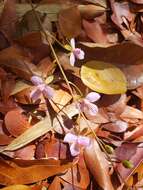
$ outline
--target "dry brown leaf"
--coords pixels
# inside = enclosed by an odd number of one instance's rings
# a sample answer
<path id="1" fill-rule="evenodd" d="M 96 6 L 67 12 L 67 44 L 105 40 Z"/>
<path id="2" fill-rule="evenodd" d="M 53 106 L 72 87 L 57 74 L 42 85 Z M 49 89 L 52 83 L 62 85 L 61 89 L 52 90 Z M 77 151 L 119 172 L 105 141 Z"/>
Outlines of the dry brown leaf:
<path id="1" fill-rule="evenodd" d="M 98 144 L 96 141 L 97 140 L 92 140 L 90 146 L 85 149 L 84 154 L 86 164 L 92 174 L 99 185 L 100 186 L 105 190 L 114 190 L 114 188 L 113 188 L 109 174 L 108 168 L 107 161 L 105 158 L 104 154 L 102 153 Z"/>
<path id="2" fill-rule="evenodd" d="M 4 8 L 0 18 L 0 31 L 1 31 L 5 34 L 8 39 L 8 40 L 12 40 L 12 39 L 14 36 L 16 30 L 16 26 L 15 26 L 17 21 L 16 8 L 16 0 L 5 0 L 4 3 Z"/>
<path id="3" fill-rule="evenodd" d="M 11 93 L 13 90 L 15 86 L 15 77 L 13 75 L 7 74 L 6 78 L 1 81 L 1 93 L 2 99 L 4 103 L 7 103 L 8 99 L 11 94 Z"/>
<path id="4" fill-rule="evenodd" d="M 6 185 L 17 184 L 28 184 L 40 181 L 41 180 L 45 179 L 51 176 L 59 174 L 63 172 L 70 167 L 71 167 L 71 163 L 63 164 L 60 161 L 48 159 L 47 160 L 27 161 L 20 160 L 10 161 L 4 161 L 0 160 L 0 184 Z"/>
<path id="5" fill-rule="evenodd" d="M 1 189 L 0 190 L 32 190 L 31 187 L 24 185 L 12 185 Z"/>
<path id="6" fill-rule="evenodd" d="M 80 34 L 81 30 L 81 18 L 80 13 L 77 7 L 72 7 L 61 11 L 59 14 L 59 20 L 58 18 L 60 29 L 64 36 L 68 38 L 72 38 L 78 36 Z"/>
<path id="7" fill-rule="evenodd" d="M 25 50 L 17 46 L 12 46 L 10 47 L 5 49 L 0 52 L 0 65 L 3 67 L 7 68 L 12 72 L 13 72 L 18 76 L 29 80 L 33 74 L 38 75 L 38 71 L 36 66 L 30 62 L 29 52 L 23 51 Z"/>
<path id="8" fill-rule="evenodd" d="M 108 40 L 106 34 L 103 30 L 103 28 L 102 28 L 100 23 L 98 21 L 90 22 L 86 20 L 83 19 L 83 26 L 85 31 L 87 35 L 92 41 L 97 43 L 101 43 L 103 44 L 108 42 Z"/>
<path id="9" fill-rule="evenodd" d="M 95 17 L 100 15 L 104 13 L 105 9 L 104 7 L 91 4 L 87 5 L 79 5 L 78 8 L 80 11 L 82 18 L 87 19 L 94 19 Z"/>
<path id="10" fill-rule="evenodd" d="M 70 183 L 72 186 L 74 180 L 74 185 L 76 188 L 83 189 L 87 189 L 88 186 L 90 182 L 89 173 L 87 169 L 84 161 L 82 157 L 81 157 L 77 165 L 73 166 L 71 170 L 71 168 L 67 171 L 65 175 L 61 176 L 62 179 L 68 183 Z M 72 176 L 73 174 L 73 178 Z"/>

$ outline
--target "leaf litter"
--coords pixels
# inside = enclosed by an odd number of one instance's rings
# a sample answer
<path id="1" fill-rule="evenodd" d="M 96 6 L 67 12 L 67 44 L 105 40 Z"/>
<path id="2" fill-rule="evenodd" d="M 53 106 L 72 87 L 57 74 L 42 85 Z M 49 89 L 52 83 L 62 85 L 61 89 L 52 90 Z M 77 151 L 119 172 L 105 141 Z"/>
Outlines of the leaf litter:
<path id="1" fill-rule="evenodd" d="M 143 185 L 143 88 L 143 41 L 142 37 L 143 29 L 143 0 L 120 1 L 114 0 L 53 0 L 5 0 L 0 2 L 0 116 L 0 188 L 4 190 L 76 190 L 93 190 L 97 189 L 109 190 L 142 189 Z"/>

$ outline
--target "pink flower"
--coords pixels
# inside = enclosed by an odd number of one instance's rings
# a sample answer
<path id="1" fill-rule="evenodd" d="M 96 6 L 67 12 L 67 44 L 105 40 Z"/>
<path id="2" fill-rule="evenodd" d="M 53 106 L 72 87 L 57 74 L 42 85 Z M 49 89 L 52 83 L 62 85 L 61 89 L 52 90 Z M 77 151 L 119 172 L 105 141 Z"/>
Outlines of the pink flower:
<path id="1" fill-rule="evenodd" d="M 80 60 L 84 59 L 85 54 L 84 51 L 79 48 L 75 48 L 75 41 L 73 37 L 70 42 L 72 49 L 70 57 L 70 63 L 73 67 L 74 66 L 75 60 L 76 58 Z"/>
<path id="2" fill-rule="evenodd" d="M 82 136 L 78 136 L 71 133 L 68 133 L 65 135 L 64 142 L 66 142 L 70 144 L 70 151 L 72 156 L 76 156 L 80 154 L 80 148 L 85 148 L 90 145 L 90 139 L 88 137 Z"/>
<path id="3" fill-rule="evenodd" d="M 100 94 L 99 94 L 95 92 L 90 92 L 87 96 L 78 103 L 78 107 L 80 110 L 80 111 L 84 112 L 84 113 L 89 115 L 94 116 L 96 115 L 98 111 L 98 107 L 94 104 L 94 102 L 100 99 Z"/>
<path id="4" fill-rule="evenodd" d="M 44 82 L 41 77 L 36 76 L 32 76 L 31 79 L 31 81 L 36 87 L 37 88 L 30 93 L 30 98 L 34 101 L 38 100 L 42 94 L 45 98 L 49 99 L 52 99 L 54 95 L 54 92 L 53 88 L 52 88 L 44 83 Z"/>

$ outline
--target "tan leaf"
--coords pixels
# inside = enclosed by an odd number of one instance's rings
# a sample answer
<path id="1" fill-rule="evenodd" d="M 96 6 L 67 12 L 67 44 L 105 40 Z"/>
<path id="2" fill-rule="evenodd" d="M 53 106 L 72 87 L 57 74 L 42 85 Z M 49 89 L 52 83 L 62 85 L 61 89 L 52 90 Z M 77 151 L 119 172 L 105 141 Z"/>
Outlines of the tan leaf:
<path id="1" fill-rule="evenodd" d="M 56 91 L 55 92 L 54 96 L 52 100 L 55 104 L 54 105 L 51 101 L 51 103 L 53 107 L 56 112 L 59 112 L 61 108 L 62 109 L 72 98 L 72 96 L 68 93 L 65 91 L 61 89 L 60 89 Z"/>

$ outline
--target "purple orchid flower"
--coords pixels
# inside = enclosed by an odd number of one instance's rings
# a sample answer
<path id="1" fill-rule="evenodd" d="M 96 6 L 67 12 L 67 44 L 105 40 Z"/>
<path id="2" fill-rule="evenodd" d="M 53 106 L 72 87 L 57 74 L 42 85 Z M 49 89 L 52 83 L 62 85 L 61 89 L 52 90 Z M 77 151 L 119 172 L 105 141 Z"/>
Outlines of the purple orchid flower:
<path id="1" fill-rule="evenodd" d="M 36 76 L 32 76 L 31 78 L 31 82 L 36 86 L 36 90 L 35 88 L 30 94 L 30 98 L 34 101 L 37 101 L 40 97 L 42 94 L 45 98 L 49 99 L 52 99 L 54 95 L 54 91 L 53 88 L 52 88 L 46 84 L 45 83 L 42 79 L 41 77 Z"/>
<path id="2" fill-rule="evenodd" d="M 66 142 L 70 144 L 70 151 L 72 156 L 76 156 L 80 154 L 80 148 L 85 148 L 90 145 L 90 139 L 88 137 L 82 136 L 78 136 L 71 133 L 67 133 L 64 138 L 64 142 Z"/>
<path id="3" fill-rule="evenodd" d="M 99 94 L 95 92 L 89 92 L 91 93 L 87 94 L 87 96 L 78 103 L 78 108 L 79 108 L 81 112 L 83 112 L 88 115 L 95 116 L 97 114 L 98 110 L 98 107 L 93 103 L 100 99 L 100 94 Z"/>
<path id="4" fill-rule="evenodd" d="M 73 37 L 70 41 L 70 46 L 71 44 L 72 49 L 70 57 L 70 63 L 73 67 L 75 63 L 75 60 L 76 58 L 80 60 L 84 59 L 85 54 L 84 51 L 79 48 L 75 48 L 75 40 Z"/>

